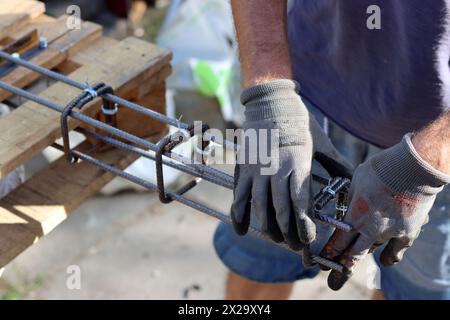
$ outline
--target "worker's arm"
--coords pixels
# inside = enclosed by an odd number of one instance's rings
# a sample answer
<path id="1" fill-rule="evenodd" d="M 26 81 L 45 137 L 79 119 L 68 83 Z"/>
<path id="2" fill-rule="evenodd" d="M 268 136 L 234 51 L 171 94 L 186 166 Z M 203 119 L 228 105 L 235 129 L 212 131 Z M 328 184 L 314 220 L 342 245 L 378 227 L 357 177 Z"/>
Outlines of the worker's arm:
<path id="1" fill-rule="evenodd" d="M 346 267 L 344 274 L 332 271 L 329 277 L 329 286 L 333 289 L 337 290 L 349 279 L 356 264 L 374 248 L 383 244 L 387 243 L 380 256 L 381 263 L 386 266 L 393 265 L 401 260 L 405 251 L 412 245 L 414 240 L 418 237 L 422 227 L 428 220 L 428 215 L 437 195 L 450 180 L 450 112 L 447 112 L 423 129 L 415 133 L 406 135 L 400 143 L 377 154 L 362 164 L 356 169 L 350 190 L 351 202 L 345 221 L 354 226 L 354 231 L 349 233 L 335 232 L 321 253 L 328 258 L 335 259 Z"/>
<path id="2" fill-rule="evenodd" d="M 240 59 L 242 70 L 243 85 L 244 89 L 257 84 L 277 79 L 292 79 L 292 67 L 290 58 L 288 41 L 287 36 L 287 1 L 279 0 L 267 0 L 263 1 L 257 0 L 231 0 L 234 19 L 239 45 Z"/>
<path id="3" fill-rule="evenodd" d="M 415 148 L 422 158 L 432 166 L 438 170 L 445 173 L 450 174 L 450 111 L 445 113 L 435 121 L 423 129 L 419 131 L 414 135 L 412 140 Z"/>
<path id="4" fill-rule="evenodd" d="M 287 12 L 286 1 L 276 0 L 233 0 L 232 6 L 239 44 L 244 90 L 241 96 L 241 101 L 245 107 L 246 120 L 243 127 L 250 140 L 242 138 L 238 155 L 235 176 L 234 200 L 231 209 L 231 216 L 236 232 L 240 234 L 247 233 L 250 222 L 250 210 L 252 206 L 264 232 L 276 242 L 286 241 L 292 249 L 297 250 L 314 240 L 316 232 L 314 223 L 310 217 L 312 199 L 310 177 L 312 159 L 315 152 L 320 153 L 323 160 L 332 159 L 341 163 L 345 162 L 332 145 L 328 138 L 309 114 L 298 94 L 300 89 L 298 84 L 292 80 L 292 75 L 286 26 Z M 336 165 L 337 169 L 347 170 L 346 165 Z M 266 156 L 270 155 L 268 165 Z"/>

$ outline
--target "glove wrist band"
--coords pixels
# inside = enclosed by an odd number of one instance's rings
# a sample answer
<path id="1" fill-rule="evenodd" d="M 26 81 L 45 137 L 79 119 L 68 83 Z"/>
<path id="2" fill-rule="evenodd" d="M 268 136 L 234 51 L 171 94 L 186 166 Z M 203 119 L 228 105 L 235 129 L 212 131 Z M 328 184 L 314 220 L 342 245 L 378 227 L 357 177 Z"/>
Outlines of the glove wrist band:
<path id="1" fill-rule="evenodd" d="M 255 121 L 275 119 L 285 119 L 291 121 L 295 121 L 308 119 L 308 112 L 306 108 L 303 104 L 298 94 L 299 90 L 299 84 L 295 81 L 283 79 L 284 80 L 275 80 L 265 83 L 253 86 L 243 91 L 241 95 L 241 102 L 245 107 L 245 115 L 247 121 Z"/>
<path id="2" fill-rule="evenodd" d="M 371 160 L 373 168 L 383 182 L 395 192 L 407 195 L 415 198 L 434 195 L 441 191 L 444 186 L 450 182 L 450 176 L 438 171 L 421 158 L 415 149 L 411 141 L 411 134 L 405 135 L 400 143 L 386 150 L 379 155 L 375 155 Z"/>

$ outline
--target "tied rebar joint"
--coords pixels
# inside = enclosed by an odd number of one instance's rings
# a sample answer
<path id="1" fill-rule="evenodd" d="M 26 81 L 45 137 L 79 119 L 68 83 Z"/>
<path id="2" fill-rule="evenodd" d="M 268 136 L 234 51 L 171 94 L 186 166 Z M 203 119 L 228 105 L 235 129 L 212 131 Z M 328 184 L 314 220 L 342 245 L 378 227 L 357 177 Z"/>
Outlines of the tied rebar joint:
<path id="1" fill-rule="evenodd" d="M 337 194 L 335 205 L 336 213 L 336 219 L 341 220 L 343 220 L 348 209 L 348 192 L 339 191 Z"/>
<path id="2" fill-rule="evenodd" d="M 157 190 L 158 190 L 159 199 L 161 202 L 166 204 L 171 202 L 174 200 L 171 196 L 166 194 L 165 187 L 163 169 L 163 155 L 170 155 L 171 151 L 177 146 L 190 140 L 194 135 L 194 126 L 190 125 L 187 131 L 190 137 L 186 137 L 182 132 L 176 132 L 173 134 L 169 135 L 164 138 L 158 143 L 157 148 L 155 155 L 156 173 Z M 189 182 L 176 191 L 176 193 L 182 195 L 190 190 L 196 186 L 198 182 L 198 179 L 194 179 Z M 202 124 L 201 133 L 203 134 L 210 127 L 206 124 Z M 201 146 L 206 148 L 206 145 Z"/>
<path id="3" fill-rule="evenodd" d="M 335 198 L 338 193 L 343 192 L 347 192 L 348 187 L 350 183 L 350 180 L 345 178 L 339 177 L 331 178 L 327 186 L 320 191 L 314 198 L 314 209 L 319 210 L 323 209 L 331 200 Z"/>
<path id="4" fill-rule="evenodd" d="M 103 83 L 97 83 L 91 87 L 87 81 L 87 86 L 80 95 L 79 95 L 74 99 L 63 109 L 60 120 L 61 122 L 61 131 L 63 142 L 63 147 L 64 155 L 67 161 L 72 164 L 76 163 L 78 161 L 78 157 L 74 155 L 70 147 L 69 129 L 68 122 L 68 118 L 72 113 L 75 108 L 80 110 L 88 103 L 92 101 L 96 98 L 103 95 L 108 93 L 112 94 L 113 92 L 111 87 L 107 86 Z M 106 116 L 106 122 L 112 126 L 116 127 L 116 118 L 113 114 L 113 116 Z M 113 108 L 110 102 L 104 99 L 103 103 L 107 105 L 109 108 Z"/>

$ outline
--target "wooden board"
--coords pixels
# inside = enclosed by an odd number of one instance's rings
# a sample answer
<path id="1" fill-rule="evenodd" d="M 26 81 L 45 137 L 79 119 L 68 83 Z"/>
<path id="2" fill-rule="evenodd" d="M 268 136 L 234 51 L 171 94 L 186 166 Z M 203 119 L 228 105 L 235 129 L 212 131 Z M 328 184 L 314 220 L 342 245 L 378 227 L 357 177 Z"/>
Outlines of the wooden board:
<path id="1" fill-rule="evenodd" d="M 103 82 L 112 87 L 117 95 L 161 113 L 165 113 L 165 80 L 171 72 L 170 62 L 171 56 L 170 52 L 138 39 L 128 38 L 121 42 L 101 36 L 101 26 L 84 21 L 81 29 L 71 30 L 66 27 L 67 15 L 56 19 L 45 15 L 43 3 L 31 0 L 0 0 L 0 48 L 6 48 L 17 39 L 28 39 L 26 43 L 29 48 L 36 40 L 36 35 L 47 37 L 50 46 L 30 60 L 48 69 L 56 68 L 68 74 L 70 78 L 83 82 L 89 79 L 90 83 Z M 0 269 L 40 238 L 52 230 L 67 217 L 70 212 L 91 196 L 95 195 L 114 175 L 87 163 L 68 164 L 64 158 L 60 158 L 35 174 L 24 183 L 0 200 Z M 60 137 L 60 113 L 33 102 L 27 102 L 0 121 L 0 179 L 8 173 L 31 158 Z M 121 107 L 117 116 L 118 126 L 126 131 L 156 142 L 167 132 L 167 125 Z M 93 148 L 89 141 L 85 141 L 78 148 L 85 151 L 89 149 L 91 156 L 123 169 L 137 159 L 136 155 L 126 151 L 112 148 Z M 38 94 L 61 106 L 65 106 L 80 93 L 79 89 L 57 82 Z M 0 79 L 18 87 L 25 87 L 42 76 L 19 66 Z M 92 117 L 101 119 L 100 109 L 101 99 L 96 99 L 84 107 L 82 111 Z M 10 97 L 10 93 L 0 90 L 0 101 Z M 71 119 L 69 125 L 71 129 L 81 124 Z"/>
<path id="2" fill-rule="evenodd" d="M 134 38 L 128 38 L 120 42 L 116 42 L 110 39 L 106 41 L 101 39 L 72 58 L 77 62 L 85 64 L 70 74 L 71 78 L 84 82 L 88 77 L 91 83 L 103 81 L 112 87 L 118 95 L 126 96 L 147 79 L 158 74 L 170 61 L 171 55 L 168 50 L 162 49 L 144 41 Z M 60 136 L 60 114 L 54 111 L 33 102 L 28 102 L 4 118 L 0 119 L 0 126 L 3 130 L 0 139 L 0 178 L 34 156 Z M 80 90 L 61 83 L 56 83 L 39 95 L 60 105 L 64 106 L 80 93 Z M 97 99 L 83 107 L 84 112 L 94 117 L 98 111 L 102 100 Z M 74 120 L 69 122 L 72 129 L 76 124 Z M 103 41 L 109 42 L 105 46 Z"/>
<path id="3" fill-rule="evenodd" d="M 20 55 L 35 47 L 39 44 L 39 38 L 37 29 L 34 29 L 22 34 L 18 36 L 18 37 L 7 42 L 6 41 L 4 45 L 0 45 L 0 50 L 1 50 L 9 54 L 17 53 Z M 0 59 L 0 67 L 8 62 Z"/>
<path id="4" fill-rule="evenodd" d="M 121 129 L 137 136 L 145 138 L 155 134 L 155 133 L 164 131 L 167 126 L 166 123 L 154 120 L 130 109 L 123 108 L 118 114 L 117 119 L 117 126 Z M 161 82 L 154 83 L 151 88 L 160 93 L 156 95 L 153 91 L 141 97 L 132 99 L 130 95 L 130 99 L 134 102 L 140 105 L 161 113 L 165 114 L 165 109 L 161 110 L 158 106 L 163 105 L 162 102 L 165 101 L 165 94 L 166 94 L 164 78 Z M 104 121 L 104 115 L 100 114 L 99 120 Z"/>
<path id="5" fill-rule="evenodd" d="M 0 39 L 8 36 L 12 33 L 18 28 L 24 25 L 27 21 L 40 15 L 45 12 L 45 7 L 44 3 L 36 1 L 30 0 L 2 0 L 0 3 Z"/>
<path id="6" fill-rule="evenodd" d="M 97 40 L 101 37 L 102 29 L 99 25 L 89 22 L 83 22 L 81 30 L 73 30 L 67 29 L 66 24 L 67 16 L 62 16 L 57 19 L 43 15 L 32 20 L 22 28 L 15 34 L 18 39 L 22 34 L 26 34 L 32 30 L 37 30 L 40 37 L 46 37 L 49 43 L 49 47 L 31 59 L 30 62 L 49 69 L 55 68 L 71 55 Z M 18 67 L 0 79 L 0 81 L 6 82 L 18 87 L 23 87 L 35 81 L 40 75 L 28 69 L 22 67 Z M 10 97 L 11 93 L 4 90 L 0 90 L 0 101 Z"/>
<path id="7" fill-rule="evenodd" d="M 94 195 L 108 182 L 115 176 L 87 163 L 79 163 L 75 165 L 68 164 L 64 159 L 60 158 L 43 169 L 5 197 L 0 200 L 0 269 L 43 236 L 48 233 L 67 218 L 68 214 L 88 198 Z M 133 154 L 117 149 L 111 149 L 105 152 L 94 152 L 92 156 L 123 169 L 132 163 L 137 157 Z M 80 145 L 80 149 L 89 150 L 91 145 L 85 142 Z M 162 137 L 162 133 L 154 136 L 150 140 L 157 141 Z"/>

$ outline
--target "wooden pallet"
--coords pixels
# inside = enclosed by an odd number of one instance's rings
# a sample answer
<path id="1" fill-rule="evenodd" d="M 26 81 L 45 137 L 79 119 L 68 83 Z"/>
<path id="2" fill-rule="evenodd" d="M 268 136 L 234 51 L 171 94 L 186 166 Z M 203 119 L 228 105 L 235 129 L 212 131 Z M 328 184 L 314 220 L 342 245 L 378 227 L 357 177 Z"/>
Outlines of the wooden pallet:
<path id="1" fill-rule="evenodd" d="M 165 80 L 170 73 L 170 52 L 133 37 L 118 41 L 102 36 L 102 27 L 90 22 L 83 22 L 80 30 L 71 30 L 66 27 L 67 15 L 56 19 L 45 15 L 43 2 L 27 0 L 9 0 L 0 2 L 0 49 L 4 49 L 16 39 L 25 39 L 31 43 L 38 37 L 47 37 L 50 46 L 33 57 L 30 61 L 41 66 L 63 72 L 71 78 L 84 82 L 87 78 L 92 83 L 101 81 L 112 87 L 117 95 L 163 113 L 165 109 Z M 115 176 L 94 166 L 84 163 L 70 165 L 60 158 L 37 173 L 5 197 L 0 200 L 0 269 L 41 237 L 49 232 L 65 219 L 69 213 L 89 197 L 95 194 Z M 32 158 L 60 137 L 60 114 L 33 102 L 25 102 L 5 118 L 0 119 L 0 178 Z M 118 127 L 141 137 L 157 140 L 166 132 L 166 125 L 120 107 L 118 114 Z M 77 89 L 58 82 L 41 91 L 39 95 L 64 106 L 81 92 Z M 17 67 L 0 80 L 24 88 L 29 88 L 41 75 L 21 67 Z M 95 151 L 93 156 L 124 169 L 136 159 L 135 155 L 116 149 L 109 149 L 103 152 Z M 99 118 L 100 99 L 96 99 L 83 108 L 83 112 L 93 117 Z M 0 89 L 0 102 L 12 97 L 10 93 Z M 78 148 L 86 150 L 92 148 L 91 141 L 85 141 Z M 81 125 L 72 119 L 68 122 L 71 129 Z"/>

